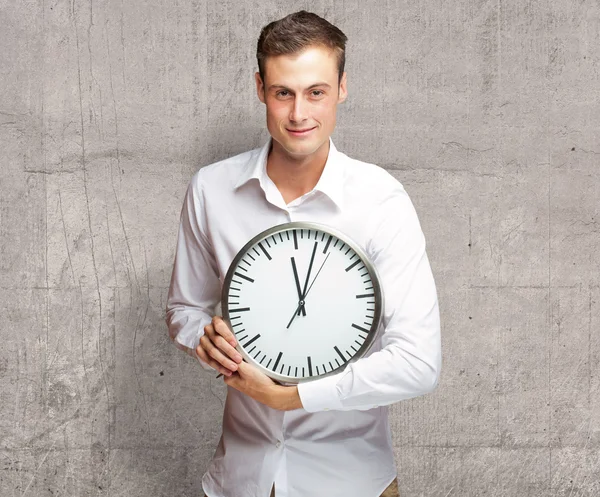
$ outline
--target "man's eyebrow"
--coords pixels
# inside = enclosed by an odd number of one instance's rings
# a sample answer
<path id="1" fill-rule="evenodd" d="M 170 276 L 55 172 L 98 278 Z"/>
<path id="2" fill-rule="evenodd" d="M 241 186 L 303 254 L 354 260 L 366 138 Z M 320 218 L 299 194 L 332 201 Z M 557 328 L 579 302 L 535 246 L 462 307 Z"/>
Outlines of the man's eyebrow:
<path id="1" fill-rule="evenodd" d="M 310 85 L 307 89 L 311 89 L 315 87 L 324 86 L 328 88 L 332 88 L 331 87 L 328 83 L 324 82 L 321 82 Z M 291 89 L 283 85 L 273 84 L 275 85 L 270 85 L 268 89 L 270 90 L 273 89 L 284 89 L 289 90 Z"/>

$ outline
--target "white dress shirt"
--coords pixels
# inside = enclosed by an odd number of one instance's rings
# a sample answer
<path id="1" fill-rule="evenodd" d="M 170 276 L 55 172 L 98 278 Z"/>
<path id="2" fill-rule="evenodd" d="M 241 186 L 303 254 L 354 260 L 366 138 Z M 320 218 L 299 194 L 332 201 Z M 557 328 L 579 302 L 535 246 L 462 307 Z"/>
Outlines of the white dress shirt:
<path id="1" fill-rule="evenodd" d="M 201 482 L 207 497 L 267 497 L 274 482 L 276 497 L 378 497 L 397 475 L 388 416 L 388 405 L 431 392 L 437 385 L 441 367 L 440 321 L 436 288 L 426 252 L 426 242 L 414 207 L 402 184 L 380 166 L 355 160 L 336 150 L 330 137 L 327 162 L 315 189 L 287 204 L 265 170 L 272 137 L 263 146 L 198 169 L 189 183 L 182 209 L 174 264 L 166 308 L 166 319 L 170 336 L 181 350 L 195 349 L 213 315 L 219 315 L 221 288 L 228 268 L 238 251 L 253 237 L 271 226 L 294 221 L 309 221 L 327 224 L 349 236 L 364 250 L 378 271 L 384 297 L 384 312 L 375 341 L 368 353 L 335 375 L 297 385 L 303 408 L 284 412 L 273 409 L 228 386 L 224 410 L 222 435 L 212 460 Z M 195 355 L 202 366 L 213 374 L 215 370 Z"/>

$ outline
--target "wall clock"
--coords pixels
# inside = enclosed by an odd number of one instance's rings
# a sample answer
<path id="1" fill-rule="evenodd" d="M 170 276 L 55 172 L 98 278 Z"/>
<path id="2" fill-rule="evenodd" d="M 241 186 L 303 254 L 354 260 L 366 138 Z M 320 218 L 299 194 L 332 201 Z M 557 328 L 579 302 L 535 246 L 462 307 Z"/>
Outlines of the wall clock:
<path id="1" fill-rule="evenodd" d="M 309 222 L 290 222 L 267 229 L 250 240 L 237 254 L 230 265 L 223 284 L 221 302 L 223 318 L 235 335 L 237 342 L 236 348 L 244 359 L 281 384 L 292 385 L 341 372 L 348 363 L 356 360 L 365 354 L 373 343 L 383 312 L 383 295 L 376 269 L 362 249 L 345 234 L 324 224 Z"/>

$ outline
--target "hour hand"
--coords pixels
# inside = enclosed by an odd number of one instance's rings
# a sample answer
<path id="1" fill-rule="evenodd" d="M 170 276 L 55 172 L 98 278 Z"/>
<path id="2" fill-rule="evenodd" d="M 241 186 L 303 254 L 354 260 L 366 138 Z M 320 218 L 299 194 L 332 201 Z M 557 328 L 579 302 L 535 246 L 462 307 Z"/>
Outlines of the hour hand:
<path id="1" fill-rule="evenodd" d="M 300 288 L 300 284 L 296 265 L 294 257 L 291 257 L 291 261 L 293 269 L 294 276 L 297 290 L 299 301 L 299 302 L 303 300 L 302 293 Z M 300 305 L 299 309 L 298 310 L 298 315 L 299 315 L 301 311 L 303 315 L 306 316 L 305 308 L 304 305 Z"/>

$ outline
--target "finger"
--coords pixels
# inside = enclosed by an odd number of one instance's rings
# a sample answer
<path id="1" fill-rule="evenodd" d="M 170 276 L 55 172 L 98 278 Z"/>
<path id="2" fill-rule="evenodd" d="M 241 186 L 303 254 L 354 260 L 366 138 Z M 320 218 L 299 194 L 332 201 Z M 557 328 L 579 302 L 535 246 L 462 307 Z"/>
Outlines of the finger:
<path id="1" fill-rule="evenodd" d="M 214 316 L 212 320 L 212 325 L 217 333 L 223 337 L 226 341 L 234 347 L 237 345 L 237 341 L 233 333 L 229 328 L 223 319 L 219 316 Z"/>
<path id="2" fill-rule="evenodd" d="M 231 371 L 236 371 L 238 366 L 236 362 L 229 358 L 224 355 L 215 345 L 210 339 L 207 335 L 203 335 L 200 339 L 200 346 L 208 356 L 218 362 L 222 366 L 226 368 Z"/>
<path id="3" fill-rule="evenodd" d="M 227 368 L 223 366 L 209 356 L 207 354 L 200 344 L 196 349 L 196 353 L 200 359 L 216 370 L 220 372 L 223 376 L 227 377 L 232 376 L 233 372 Z"/>
<path id="4" fill-rule="evenodd" d="M 217 335 L 213 342 L 216 347 L 230 358 L 237 363 L 242 363 L 242 357 L 237 350 L 233 347 L 221 336 Z"/>

